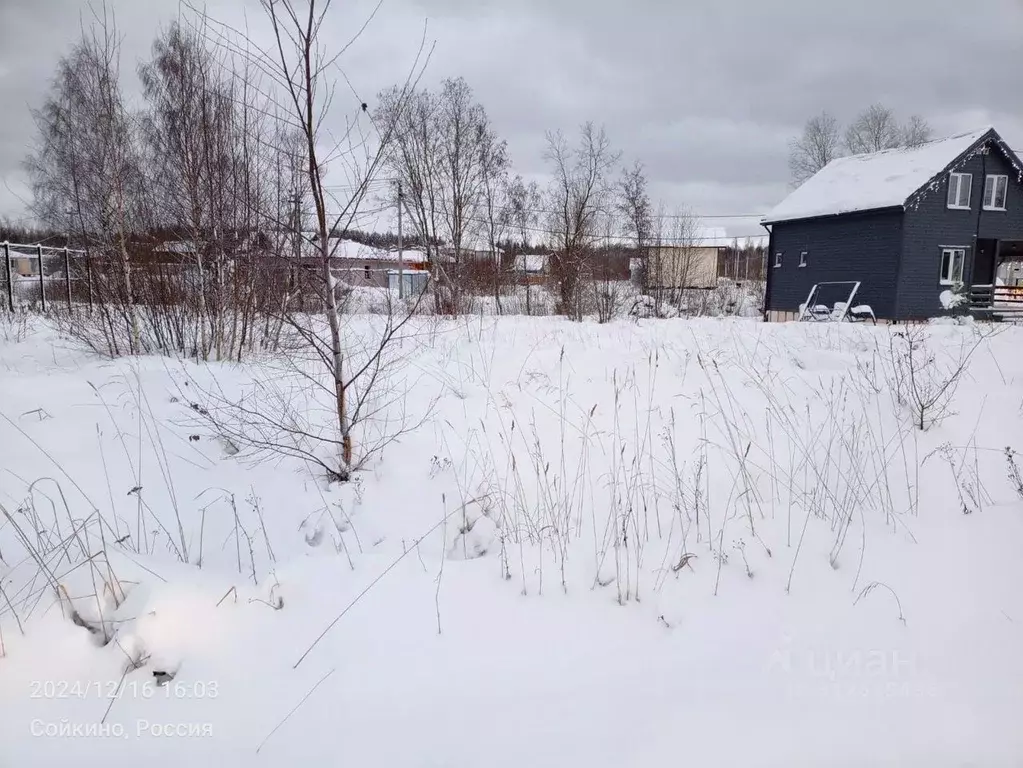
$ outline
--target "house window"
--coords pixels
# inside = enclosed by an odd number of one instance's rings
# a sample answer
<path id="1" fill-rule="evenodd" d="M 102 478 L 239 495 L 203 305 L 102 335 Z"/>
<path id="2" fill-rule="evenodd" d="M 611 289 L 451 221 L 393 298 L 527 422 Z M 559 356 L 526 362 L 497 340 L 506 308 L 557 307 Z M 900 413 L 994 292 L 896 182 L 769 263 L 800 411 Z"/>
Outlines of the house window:
<path id="1" fill-rule="evenodd" d="M 774 265 L 773 263 L 774 268 L 780 268 L 782 265 L 782 252 L 776 252 L 774 260 Z"/>
<path id="2" fill-rule="evenodd" d="M 949 177 L 947 207 L 951 209 L 969 209 L 971 200 L 972 174 L 964 173 L 951 173 Z"/>
<path id="3" fill-rule="evenodd" d="M 800 253 L 799 266 L 801 268 L 806 267 L 808 263 L 808 252 L 804 251 Z"/>
<path id="4" fill-rule="evenodd" d="M 364 277 L 366 281 L 371 281 L 371 269 L 369 265 L 364 265 Z"/>
<path id="5" fill-rule="evenodd" d="M 1006 210 L 1006 201 L 1008 181 L 1008 175 L 986 175 L 983 204 L 984 210 L 993 210 L 1002 211 Z"/>
<path id="6" fill-rule="evenodd" d="M 963 272 L 966 252 L 965 248 L 945 248 L 942 250 L 941 271 L 940 281 L 941 285 L 954 285 L 963 283 Z"/>

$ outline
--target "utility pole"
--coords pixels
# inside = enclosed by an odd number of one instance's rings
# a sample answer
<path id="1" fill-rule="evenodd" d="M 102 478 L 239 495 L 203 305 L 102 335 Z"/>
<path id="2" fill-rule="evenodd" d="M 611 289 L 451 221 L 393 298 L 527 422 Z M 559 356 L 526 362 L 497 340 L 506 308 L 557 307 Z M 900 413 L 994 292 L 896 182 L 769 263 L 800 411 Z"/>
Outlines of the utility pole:
<path id="1" fill-rule="evenodd" d="M 4 268 L 6 279 L 6 289 L 9 309 L 12 314 L 15 310 L 14 299 L 10 251 L 9 243 L 6 240 L 0 247 L 2 247 L 4 256 Z"/>
<path id="2" fill-rule="evenodd" d="M 70 263 L 70 252 L 68 247 L 65 247 L 63 251 L 65 272 L 66 294 L 68 311 L 72 311 L 72 283 Z"/>
<path id="3" fill-rule="evenodd" d="M 399 179 L 397 190 L 398 209 L 397 228 L 398 270 L 398 280 L 399 298 L 404 300 L 403 251 L 402 226 L 403 216 L 402 212 L 403 206 L 403 194 L 401 182 Z"/>
<path id="4" fill-rule="evenodd" d="M 301 199 L 300 193 L 296 190 L 293 194 L 292 205 L 292 225 L 294 229 L 293 250 L 293 255 L 296 261 L 301 258 L 302 252 L 301 211 L 300 213 Z"/>
<path id="5" fill-rule="evenodd" d="M 292 262 L 288 271 L 288 276 L 291 288 L 298 293 L 299 301 L 299 311 L 304 311 L 304 287 L 301 281 L 303 270 L 301 262 L 302 250 L 301 215 L 300 211 L 301 201 L 301 196 L 297 188 L 292 195 L 292 224 L 294 231 L 292 241 Z"/>

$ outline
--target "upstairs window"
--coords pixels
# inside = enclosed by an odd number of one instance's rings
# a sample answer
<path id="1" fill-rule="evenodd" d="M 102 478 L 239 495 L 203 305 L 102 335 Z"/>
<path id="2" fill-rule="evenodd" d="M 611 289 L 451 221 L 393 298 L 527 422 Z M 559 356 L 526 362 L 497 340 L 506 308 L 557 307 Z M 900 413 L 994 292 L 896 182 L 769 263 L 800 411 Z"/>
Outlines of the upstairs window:
<path id="1" fill-rule="evenodd" d="M 803 268 L 807 266 L 808 262 L 808 252 L 804 251 L 800 252 L 799 267 Z"/>
<path id="2" fill-rule="evenodd" d="M 983 203 L 983 209 L 988 210 L 1002 211 L 1006 210 L 1006 203 L 1008 180 L 1008 175 L 986 175 Z"/>
<path id="3" fill-rule="evenodd" d="M 947 207 L 951 209 L 969 209 L 971 200 L 972 174 L 964 173 L 951 173 L 949 177 Z"/>
<path id="4" fill-rule="evenodd" d="M 965 248 L 943 248 L 942 253 L 940 283 L 944 285 L 952 286 L 963 283 L 963 271 L 965 259 Z"/>
<path id="5" fill-rule="evenodd" d="M 774 259 L 774 265 L 773 263 L 774 268 L 780 268 L 782 265 L 782 252 L 778 251 L 780 252 L 776 252 Z"/>

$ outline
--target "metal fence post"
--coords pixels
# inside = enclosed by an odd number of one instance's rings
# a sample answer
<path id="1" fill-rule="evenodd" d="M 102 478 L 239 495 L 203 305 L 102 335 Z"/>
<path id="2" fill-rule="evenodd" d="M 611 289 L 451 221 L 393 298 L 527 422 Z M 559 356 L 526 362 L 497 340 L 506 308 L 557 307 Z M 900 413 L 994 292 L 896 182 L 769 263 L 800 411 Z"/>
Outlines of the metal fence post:
<path id="1" fill-rule="evenodd" d="M 88 304 L 90 315 L 94 309 L 93 300 L 93 285 L 90 253 L 87 245 L 84 253 L 86 277 L 87 282 Z"/>
<path id="2" fill-rule="evenodd" d="M 13 285 L 11 264 L 10 249 L 9 243 L 6 241 L 2 244 L 4 255 L 4 266 L 6 278 L 6 289 L 9 309 L 13 314 L 14 310 Z"/>
<path id="3" fill-rule="evenodd" d="M 44 314 L 46 310 L 45 283 L 42 245 L 36 245 L 39 270 L 41 297 L 41 309 Z"/>
<path id="4" fill-rule="evenodd" d="M 67 305 L 69 312 L 72 310 L 72 283 L 70 267 L 70 259 L 68 247 L 64 247 L 64 257 L 65 275 L 67 299 Z"/>

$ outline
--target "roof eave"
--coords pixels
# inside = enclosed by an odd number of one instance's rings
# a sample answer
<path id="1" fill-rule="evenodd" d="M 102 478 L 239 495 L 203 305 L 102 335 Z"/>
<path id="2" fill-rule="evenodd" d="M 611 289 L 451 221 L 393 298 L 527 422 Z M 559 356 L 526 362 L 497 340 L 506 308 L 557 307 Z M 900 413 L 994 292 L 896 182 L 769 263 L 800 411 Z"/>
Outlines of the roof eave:
<path id="1" fill-rule="evenodd" d="M 902 204 L 883 206 L 831 213 L 802 216 L 770 218 L 766 217 L 759 222 L 763 225 L 770 225 L 827 219 L 832 219 L 840 217 L 879 213 L 884 212 L 903 212 L 906 206 Z"/>

